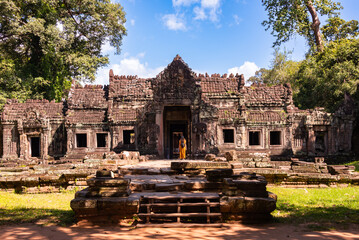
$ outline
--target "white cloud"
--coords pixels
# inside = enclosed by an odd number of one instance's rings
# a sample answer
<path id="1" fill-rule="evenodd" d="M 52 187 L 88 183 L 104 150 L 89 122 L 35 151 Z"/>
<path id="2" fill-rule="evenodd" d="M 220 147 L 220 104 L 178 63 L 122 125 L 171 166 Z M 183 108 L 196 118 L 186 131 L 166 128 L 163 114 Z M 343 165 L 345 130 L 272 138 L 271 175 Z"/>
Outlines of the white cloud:
<path id="1" fill-rule="evenodd" d="M 93 84 L 99 84 L 104 85 L 109 84 L 109 70 L 112 69 L 115 75 L 137 75 L 138 77 L 145 78 L 149 78 L 154 77 L 164 69 L 164 67 L 163 66 L 155 68 L 149 68 L 147 63 L 142 63 L 139 58 L 140 57 L 129 57 L 122 60 L 121 60 L 119 64 L 113 64 L 110 66 L 99 69 L 97 73 L 95 83 Z M 141 52 L 140 54 L 137 55 L 141 55 Z"/>
<path id="2" fill-rule="evenodd" d="M 237 15 L 233 15 L 234 21 L 236 25 L 238 25 L 244 20 L 242 19 Z"/>
<path id="3" fill-rule="evenodd" d="M 134 26 L 135 25 L 135 21 L 136 20 L 132 19 L 130 21 L 131 26 Z"/>
<path id="4" fill-rule="evenodd" d="M 207 17 L 203 8 L 196 6 L 193 10 L 195 15 L 194 19 L 197 20 L 205 20 Z"/>
<path id="5" fill-rule="evenodd" d="M 255 72 L 259 70 L 259 67 L 253 62 L 245 61 L 244 64 L 238 67 L 235 67 L 228 69 L 228 74 L 232 74 L 230 73 L 236 74 L 236 73 L 240 74 L 244 74 L 244 76 L 246 80 L 251 77 L 255 75 Z"/>
<path id="6" fill-rule="evenodd" d="M 162 19 L 163 20 L 165 25 L 169 30 L 173 30 L 177 31 L 178 30 L 185 31 L 186 29 L 185 20 L 184 22 L 183 16 L 179 17 L 178 15 L 174 14 L 166 14 L 168 15 L 164 15 Z"/>
<path id="7" fill-rule="evenodd" d="M 194 19 L 197 20 L 204 20 L 208 18 L 209 20 L 213 22 L 217 22 L 218 20 L 218 16 L 221 12 L 220 6 L 221 4 L 221 0 L 201 0 L 200 8 L 199 6 L 196 6 L 193 10 L 195 15 Z"/>
<path id="8" fill-rule="evenodd" d="M 189 6 L 193 4 L 194 3 L 198 2 L 200 0 L 172 0 L 172 3 L 174 7 L 183 6 Z"/>
<path id="9" fill-rule="evenodd" d="M 110 45 L 109 41 L 106 40 L 104 44 L 102 44 L 101 48 L 101 52 L 104 54 L 108 54 L 114 52 L 115 52 L 115 48 Z"/>
<path id="10" fill-rule="evenodd" d="M 138 58 L 143 58 L 144 57 L 146 53 L 144 52 L 142 52 L 138 54 L 137 55 Z"/>
<path id="11" fill-rule="evenodd" d="M 205 8 L 218 8 L 220 4 L 220 0 L 201 0 L 201 6 Z"/>

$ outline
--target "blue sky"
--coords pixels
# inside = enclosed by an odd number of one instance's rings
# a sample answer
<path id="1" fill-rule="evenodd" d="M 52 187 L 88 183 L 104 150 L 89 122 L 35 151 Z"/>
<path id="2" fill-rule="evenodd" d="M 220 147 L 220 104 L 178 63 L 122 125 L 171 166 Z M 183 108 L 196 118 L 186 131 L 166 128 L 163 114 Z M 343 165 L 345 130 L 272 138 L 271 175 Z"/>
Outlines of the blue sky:
<path id="1" fill-rule="evenodd" d="M 177 53 L 195 72 L 208 73 L 237 73 L 244 74 L 246 80 L 262 67 L 268 67 L 273 56 L 273 50 L 272 46 L 274 39 L 268 31 L 260 23 L 268 17 L 260 0 L 122 0 L 118 1 L 123 7 L 126 13 L 126 26 L 128 33 L 124 38 L 120 55 L 114 55 L 114 49 L 107 44 L 103 45 L 103 53 L 109 55 L 110 63 L 107 67 L 98 70 L 96 84 L 108 84 L 108 77 L 109 69 L 113 69 L 115 75 L 137 75 L 141 77 L 154 77 L 170 63 Z M 292 40 L 280 47 L 289 51 L 293 51 L 292 60 L 303 60 L 307 47 L 303 38 L 296 36 Z M 359 0 L 340 0 L 344 8 L 341 12 L 341 17 L 346 20 L 358 19 Z M 325 24 L 325 20 L 321 18 L 322 24 Z"/>

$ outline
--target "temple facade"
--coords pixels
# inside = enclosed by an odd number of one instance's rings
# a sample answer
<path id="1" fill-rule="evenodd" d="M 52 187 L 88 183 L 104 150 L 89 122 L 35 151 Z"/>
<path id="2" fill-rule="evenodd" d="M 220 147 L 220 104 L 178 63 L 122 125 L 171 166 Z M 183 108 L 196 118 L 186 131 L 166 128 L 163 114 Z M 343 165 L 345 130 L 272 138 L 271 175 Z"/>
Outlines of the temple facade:
<path id="1" fill-rule="evenodd" d="M 65 156 L 114 151 L 133 150 L 145 154 L 156 155 L 160 158 L 178 158 L 178 140 L 183 134 L 187 141 L 187 155 L 194 157 L 200 157 L 207 153 L 222 154 L 229 150 L 266 152 L 271 156 L 326 156 L 348 155 L 352 152 L 353 114 L 352 102 L 348 96 L 336 113 L 326 113 L 322 109 L 300 110 L 293 105 L 291 86 L 287 84 L 274 86 L 257 85 L 245 86 L 244 75 L 195 74 L 181 58 L 177 55 L 171 63 L 154 78 L 144 79 L 133 76 L 116 76 L 110 69 L 108 86 L 92 85 L 82 86 L 73 82 L 67 101 L 57 103 L 44 100 L 29 100 L 25 103 L 20 103 L 15 100 L 8 100 L 1 115 L 0 146 L 0 154 L 3 159 L 58 159 Z"/>

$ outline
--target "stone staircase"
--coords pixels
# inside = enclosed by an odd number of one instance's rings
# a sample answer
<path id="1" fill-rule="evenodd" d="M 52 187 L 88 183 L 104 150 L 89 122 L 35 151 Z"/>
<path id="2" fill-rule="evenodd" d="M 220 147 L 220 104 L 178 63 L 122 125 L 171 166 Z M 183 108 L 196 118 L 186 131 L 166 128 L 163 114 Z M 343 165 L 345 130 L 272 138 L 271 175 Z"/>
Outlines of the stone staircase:
<path id="1" fill-rule="evenodd" d="M 181 192 L 173 193 L 165 192 L 159 193 L 157 192 L 141 196 L 139 206 L 138 215 L 141 221 L 142 222 L 136 226 L 139 227 L 155 226 L 168 227 L 199 227 L 204 226 L 221 227 L 222 217 L 220 210 L 220 196 L 216 193 L 199 193 Z"/>

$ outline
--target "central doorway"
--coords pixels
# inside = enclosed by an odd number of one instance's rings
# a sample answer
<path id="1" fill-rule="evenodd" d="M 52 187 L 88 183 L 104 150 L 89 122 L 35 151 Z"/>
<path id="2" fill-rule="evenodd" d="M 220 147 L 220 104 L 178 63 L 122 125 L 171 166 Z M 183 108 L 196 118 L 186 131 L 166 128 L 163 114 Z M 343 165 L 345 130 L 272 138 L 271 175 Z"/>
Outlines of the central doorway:
<path id="1" fill-rule="evenodd" d="M 31 157 L 40 157 L 40 137 L 31 137 L 30 139 L 31 153 Z"/>
<path id="2" fill-rule="evenodd" d="M 187 154 L 190 153 L 191 145 L 191 138 L 190 134 L 191 122 L 191 112 L 189 106 L 166 106 L 164 109 L 164 133 L 165 153 L 165 157 L 170 159 L 179 158 L 179 141 L 182 135 L 184 136 L 187 142 Z"/>

